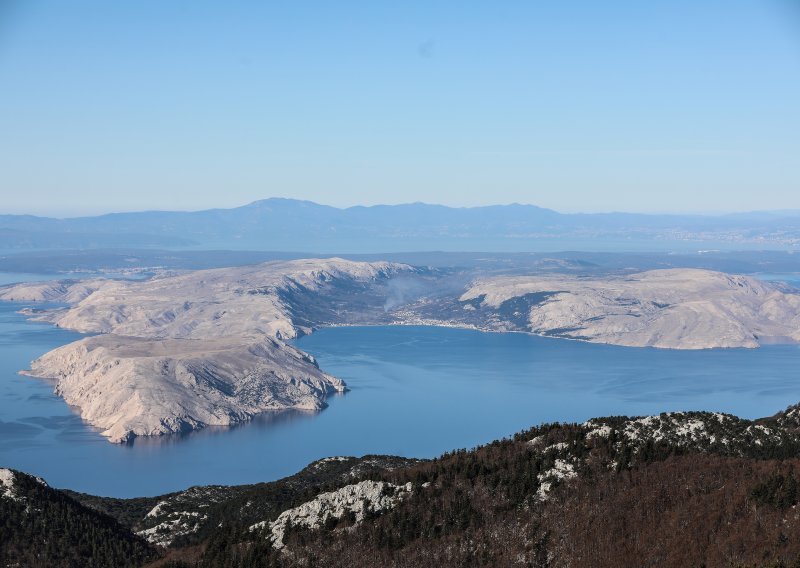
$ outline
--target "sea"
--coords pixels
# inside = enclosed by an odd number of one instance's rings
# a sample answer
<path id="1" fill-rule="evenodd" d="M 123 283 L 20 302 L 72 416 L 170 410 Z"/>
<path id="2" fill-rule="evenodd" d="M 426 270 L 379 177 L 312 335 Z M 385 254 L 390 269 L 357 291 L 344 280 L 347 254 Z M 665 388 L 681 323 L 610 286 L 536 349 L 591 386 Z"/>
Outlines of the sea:
<path id="1" fill-rule="evenodd" d="M 684 351 L 609 346 L 515 333 L 488 333 L 453 328 L 402 326 L 325 328 L 296 341 L 296 345 L 316 357 L 322 369 L 345 380 L 349 391 L 329 399 L 329 407 L 317 413 L 290 411 L 270 413 L 233 428 L 208 428 L 194 433 L 136 440 L 133 444 L 111 444 L 54 393 L 54 382 L 20 375 L 38 355 L 82 337 L 76 333 L 27 320 L 19 311 L 34 304 L 0 302 L 0 465 L 42 476 L 51 486 L 107 496 L 128 497 L 163 494 L 196 485 L 253 483 L 274 480 L 294 473 L 318 458 L 341 455 L 388 454 L 429 458 L 453 449 L 474 447 L 545 422 L 581 422 L 595 416 L 655 414 L 665 411 L 712 410 L 750 418 L 769 416 L 800 400 L 800 345 L 770 345 L 755 349 Z M 30 276 L 5 274 L 0 281 L 30 280 Z"/>

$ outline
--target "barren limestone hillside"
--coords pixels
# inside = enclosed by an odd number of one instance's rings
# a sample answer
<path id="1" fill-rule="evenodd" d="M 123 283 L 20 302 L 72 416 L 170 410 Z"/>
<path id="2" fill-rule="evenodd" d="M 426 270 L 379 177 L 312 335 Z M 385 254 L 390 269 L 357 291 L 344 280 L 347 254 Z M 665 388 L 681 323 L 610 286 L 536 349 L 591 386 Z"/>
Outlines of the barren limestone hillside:
<path id="1" fill-rule="evenodd" d="M 481 280 L 472 285 L 460 298 L 465 310 L 485 310 L 497 319 L 492 326 L 501 329 L 506 326 L 540 334 L 629 346 L 647 346 L 678 349 L 696 349 L 726 347 L 755 347 L 764 342 L 800 342 L 800 295 L 789 293 L 753 278 L 697 269 L 670 269 L 649 271 L 630 275 L 595 278 L 552 276 L 510 276 Z"/>
<path id="2" fill-rule="evenodd" d="M 320 410 L 329 394 L 346 390 L 343 382 L 320 371 L 312 357 L 287 344 L 285 340 L 311 331 L 312 321 L 296 315 L 313 313 L 316 320 L 324 322 L 344 296 L 360 297 L 362 312 L 384 314 L 385 294 L 379 288 L 395 274 L 414 272 L 410 266 L 382 262 L 364 263 L 336 259 L 269 262 L 240 268 L 206 270 L 141 282 L 102 280 L 22 284 L 2 288 L 0 298 L 8 300 L 64 302 L 69 306 L 35 313 L 34 318 L 81 332 L 101 334 L 59 348 L 34 361 L 28 374 L 56 380 L 56 392 L 112 442 L 130 441 L 134 437 L 182 432 L 210 425 L 227 425 L 247 420 L 264 411 L 285 409 Z"/>
<path id="3" fill-rule="evenodd" d="M 135 437 L 182 432 L 210 425 L 228 425 L 247 420 L 263 411 L 283 409 L 317 410 L 324 407 L 327 394 L 346 390 L 343 382 L 320 371 L 314 359 L 285 342 L 324 325 L 375 324 L 447 325 L 493 331 L 518 331 L 627 346 L 684 349 L 755 347 L 765 342 L 800 342 L 800 294 L 748 277 L 696 269 L 672 269 L 611 276 L 515 275 L 480 278 L 465 287 L 455 286 L 437 271 L 388 262 L 357 262 L 338 259 L 305 259 L 223 269 L 204 270 L 143 281 L 96 280 L 22 284 L 0 288 L 0 300 L 64 302 L 66 307 L 31 312 L 32 318 L 81 332 L 100 334 L 54 350 L 33 362 L 28 374 L 57 380 L 56 391 L 112 442 L 129 441 Z"/>

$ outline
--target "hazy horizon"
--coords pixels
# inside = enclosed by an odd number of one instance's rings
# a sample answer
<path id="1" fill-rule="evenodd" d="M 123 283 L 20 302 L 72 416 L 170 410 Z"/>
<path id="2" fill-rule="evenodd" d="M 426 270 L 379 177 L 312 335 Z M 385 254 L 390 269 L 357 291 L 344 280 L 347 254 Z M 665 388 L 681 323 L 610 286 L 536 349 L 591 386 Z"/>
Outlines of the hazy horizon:
<path id="1" fill-rule="evenodd" d="M 248 206 L 261 201 L 282 200 L 312 203 L 316 205 L 342 210 L 361 207 L 366 208 L 388 206 L 422 205 L 455 209 L 469 209 L 485 207 L 524 206 L 549 210 L 565 215 L 625 214 L 671 216 L 705 216 L 712 217 L 742 214 L 776 214 L 800 215 L 800 209 L 787 208 L 773 209 L 727 210 L 601 210 L 595 211 L 565 208 L 561 209 L 545 207 L 535 203 L 511 202 L 489 202 L 473 205 L 460 205 L 429 201 L 399 201 L 391 203 L 380 202 L 364 204 L 358 203 L 339 205 L 331 203 L 285 196 L 271 196 L 233 205 L 190 208 L 162 208 L 157 206 L 140 208 L 114 209 L 99 207 L 73 212 L 36 212 L 36 208 L 24 211 L 0 210 L 0 215 L 11 215 L 43 217 L 59 219 L 65 219 L 100 216 L 118 213 L 140 213 L 163 212 L 189 213 L 216 210 L 234 209 Z"/>

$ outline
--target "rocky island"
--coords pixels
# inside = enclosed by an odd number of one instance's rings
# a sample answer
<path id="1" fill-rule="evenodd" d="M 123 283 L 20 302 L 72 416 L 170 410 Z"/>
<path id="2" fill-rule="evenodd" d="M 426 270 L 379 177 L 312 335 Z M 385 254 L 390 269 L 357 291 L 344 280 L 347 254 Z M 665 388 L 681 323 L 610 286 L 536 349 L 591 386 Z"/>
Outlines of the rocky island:
<path id="1" fill-rule="evenodd" d="M 141 436 L 183 432 L 211 425 L 225 426 L 244 421 L 264 411 L 289 409 L 318 410 L 324 407 L 327 395 L 345 390 L 344 382 L 320 371 L 313 358 L 285 342 L 312 329 L 304 314 L 314 308 L 313 297 L 326 298 L 313 314 L 321 322 L 335 295 L 360 291 L 362 297 L 369 297 L 367 290 L 397 273 L 413 271 L 410 266 L 387 263 L 362 263 L 333 259 L 265 263 L 248 267 L 201 271 L 143 282 L 103 280 L 22 284 L 0 290 L 0 299 L 23 301 L 50 301 L 70 303 L 68 307 L 38 312 L 34 318 L 80 332 L 97 334 L 49 352 L 33 362 L 27 374 L 56 380 L 56 392 L 80 411 L 81 416 L 113 442 L 123 442 Z"/>
<path id="2" fill-rule="evenodd" d="M 458 289 L 444 286 L 442 272 L 389 262 L 357 262 L 339 259 L 306 259 L 191 272 L 139 282 L 101 279 L 11 285 L 0 289 L 0 300 L 60 302 L 67 306 L 28 312 L 33 319 L 93 335 L 54 350 L 33 361 L 27 374 L 56 380 L 56 392 L 112 442 L 129 441 L 136 437 L 183 432 L 212 425 L 225 426 L 248 420 L 265 411 L 292 409 L 314 411 L 324 407 L 327 395 L 346 390 L 343 382 L 319 369 L 314 358 L 286 342 L 325 325 L 375 325 L 398 324 L 444 325 L 494 331 L 517 331 L 617 345 L 679 349 L 756 347 L 765 342 L 800 342 L 800 294 L 750 277 L 696 269 L 673 269 L 589 277 L 554 274 L 476 275 Z M 403 298 L 400 289 L 417 289 L 415 297 Z"/>

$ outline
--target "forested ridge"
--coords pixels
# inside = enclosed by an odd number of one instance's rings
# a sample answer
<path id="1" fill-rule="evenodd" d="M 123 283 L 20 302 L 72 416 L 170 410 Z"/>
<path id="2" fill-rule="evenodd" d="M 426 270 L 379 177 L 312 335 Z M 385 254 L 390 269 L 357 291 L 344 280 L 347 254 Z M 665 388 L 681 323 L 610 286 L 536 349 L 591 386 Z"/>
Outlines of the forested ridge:
<path id="1" fill-rule="evenodd" d="M 136 567 L 158 556 L 158 551 L 148 543 L 112 518 L 81 504 L 62 492 L 48 487 L 35 478 L 18 472 L 11 472 L 11 487 L 0 495 L 0 566 L 10 566 L 52 568 L 84 566 L 88 568 L 117 566 L 122 567 Z"/>
<path id="2" fill-rule="evenodd" d="M 752 421 L 714 412 L 675 413 L 643 418 L 614 417 L 595 419 L 582 424 L 546 424 L 471 450 L 460 449 L 426 462 L 379 456 L 322 459 L 286 480 L 249 486 L 196 488 L 156 498 L 129 500 L 72 495 L 97 511 L 92 518 L 105 519 L 118 531 L 77 529 L 83 517 L 62 516 L 65 533 L 92 534 L 93 546 L 63 538 L 63 563 L 37 565 L 90 566 L 134 565 L 209 568 L 332 566 L 728 566 L 757 567 L 800 566 L 800 435 L 800 413 L 795 406 L 773 417 Z M 366 480 L 386 483 L 385 487 L 409 487 L 387 510 L 373 510 L 369 503 L 349 503 L 339 510 L 326 511 L 323 497 Z M 18 522 L 31 538 L 48 523 L 23 519 L 20 515 L 37 516 L 16 501 L 3 507 L 16 507 L 14 520 L 4 518 L 4 530 Z M 144 536 L 166 544 L 149 550 L 132 532 L 150 531 Z M 114 552 L 128 546 L 128 564 L 108 563 Z M 304 524 L 309 511 L 323 514 L 315 525 Z M 274 530 L 275 523 L 285 522 L 279 539 Z M 20 547 L 3 547 L 23 559 Z M 92 562 L 71 563 L 86 557 Z M 146 556 L 156 549 L 157 558 Z"/>

